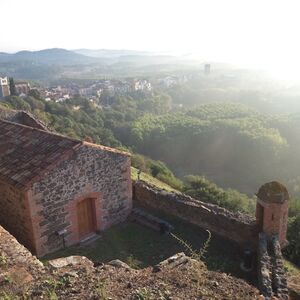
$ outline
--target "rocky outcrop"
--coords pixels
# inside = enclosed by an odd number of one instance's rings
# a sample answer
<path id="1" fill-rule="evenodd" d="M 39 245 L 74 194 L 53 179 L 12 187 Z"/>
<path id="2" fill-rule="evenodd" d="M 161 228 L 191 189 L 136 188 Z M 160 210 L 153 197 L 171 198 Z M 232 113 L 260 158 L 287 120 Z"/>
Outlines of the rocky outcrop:
<path id="1" fill-rule="evenodd" d="M 49 261 L 45 267 L 22 246 L 6 231 L 0 226 L 0 299 L 105 299 L 131 299 L 187 299 L 224 299 L 249 300 L 260 299 L 259 291 L 242 280 L 230 276 L 226 274 L 208 271 L 203 263 L 192 259 L 180 253 L 162 262 L 157 273 L 150 267 L 136 271 L 122 261 L 116 260 L 95 267 L 89 259 L 81 256 L 73 256 Z"/>
<path id="2" fill-rule="evenodd" d="M 9 286 L 9 290 L 13 291 L 15 293 L 19 293 L 23 291 L 28 285 L 33 283 L 45 274 L 45 269 L 42 263 L 35 257 L 22 245 L 10 234 L 0 226 L 0 299 L 9 299 L 7 298 L 2 298 L 1 291 L 5 286 Z"/>

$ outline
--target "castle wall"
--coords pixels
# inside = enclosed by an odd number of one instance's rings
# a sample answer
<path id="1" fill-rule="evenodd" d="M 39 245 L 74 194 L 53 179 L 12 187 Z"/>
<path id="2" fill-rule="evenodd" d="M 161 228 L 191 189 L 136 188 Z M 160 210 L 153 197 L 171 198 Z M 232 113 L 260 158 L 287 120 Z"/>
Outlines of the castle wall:
<path id="1" fill-rule="evenodd" d="M 34 243 L 33 238 L 32 227 L 30 219 L 30 214 L 28 204 L 27 194 L 4 182 L 0 180 L 0 204 L 1 202 L 0 224 L 6 228 L 10 233 L 17 237 L 18 241 L 24 245 L 28 248 L 34 250 Z"/>
<path id="2" fill-rule="evenodd" d="M 0 119 L 2 119 L 8 121 L 13 122 L 24 125 L 34 128 L 43 130 L 48 131 L 47 127 L 40 121 L 36 119 L 33 115 L 27 112 L 18 110 L 4 109 L 0 108 Z"/>
<path id="3" fill-rule="evenodd" d="M 48 131 L 48 128 L 40 121 L 33 117 L 33 115 L 28 113 L 24 111 L 20 111 L 22 112 L 19 112 L 19 123 L 34 128 L 43 130 Z"/>
<path id="4" fill-rule="evenodd" d="M 269 236 L 264 233 L 259 233 L 258 256 L 258 280 L 259 288 L 261 292 L 266 299 L 270 299 L 274 296 L 278 299 L 289 299 L 289 293 L 287 285 L 287 280 L 284 268 L 284 262 L 281 251 L 281 247 L 277 236 Z"/>
<path id="5" fill-rule="evenodd" d="M 84 145 L 79 148 L 71 159 L 65 161 L 58 167 L 47 174 L 41 179 L 35 183 L 29 193 L 32 216 L 35 231 L 34 233 L 37 245 L 37 255 L 41 256 L 63 247 L 62 238 L 57 235 L 57 231 L 67 229 L 65 240 L 68 246 L 79 242 L 78 226 L 77 221 L 77 204 L 82 200 L 86 198 L 92 198 L 94 202 L 94 208 L 97 230 L 103 230 L 114 224 L 125 220 L 132 208 L 132 187 L 130 173 L 130 158 L 129 156 L 104 150 L 96 146 L 88 146 Z"/>
<path id="6" fill-rule="evenodd" d="M 257 227 L 255 223 L 255 219 L 246 215 L 238 213 L 233 213 L 216 205 L 205 203 L 183 194 L 170 193 L 163 190 L 160 190 L 141 181 L 139 181 L 134 184 L 134 204 L 141 207 L 146 208 L 156 209 L 168 214 L 170 214 L 196 225 L 202 228 L 207 229 L 219 235 L 236 242 L 243 247 L 248 246 L 256 249 L 257 241 Z"/>

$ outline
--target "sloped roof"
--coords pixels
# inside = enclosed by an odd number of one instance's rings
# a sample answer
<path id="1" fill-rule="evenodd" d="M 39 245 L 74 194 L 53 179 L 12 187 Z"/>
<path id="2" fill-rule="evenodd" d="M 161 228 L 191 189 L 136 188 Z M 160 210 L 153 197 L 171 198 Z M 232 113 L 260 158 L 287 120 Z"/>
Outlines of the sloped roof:
<path id="1" fill-rule="evenodd" d="M 72 139 L 62 135 L 51 132 L 4 120 L 0 117 L 0 181 L 1 179 L 18 188 L 24 188 L 37 179 L 48 170 L 52 169 L 62 161 L 70 157 L 76 149 L 82 146 L 92 147 L 103 151 L 107 151 L 118 155 L 129 156 L 131 154 L 116 149 L 75 139 Z"/>
<path id="2" fill-rule="evenodd" d="M 51 167 L 72 154 L 75 148 L 81 146 L 82 142 L 78 140 L 68 138 L 60 135 L 7 121 L 0 120 L 0 179 L 4 180 L 13 185 L 19 188 L 24 187 L 31 182 L 42 173 L 46 171 Z"/>

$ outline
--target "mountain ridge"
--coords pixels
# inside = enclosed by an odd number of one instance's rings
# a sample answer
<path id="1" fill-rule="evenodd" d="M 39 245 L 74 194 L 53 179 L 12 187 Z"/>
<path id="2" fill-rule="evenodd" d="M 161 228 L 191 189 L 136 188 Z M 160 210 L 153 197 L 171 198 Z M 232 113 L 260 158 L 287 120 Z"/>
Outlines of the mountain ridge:
<path id="1" fill-rule="evenodd" d="M 81 64 L 97 62 L 98 60 L 95 58 L 76 53 L 72 51 L 61 48 L 50 48 L 36 51 L 22 50 L 12 54 L 3 52 L 0 53 L 0 62 L 30 61 L 35 63 L 44 64 L 76 64 L 80 63 Z"/>

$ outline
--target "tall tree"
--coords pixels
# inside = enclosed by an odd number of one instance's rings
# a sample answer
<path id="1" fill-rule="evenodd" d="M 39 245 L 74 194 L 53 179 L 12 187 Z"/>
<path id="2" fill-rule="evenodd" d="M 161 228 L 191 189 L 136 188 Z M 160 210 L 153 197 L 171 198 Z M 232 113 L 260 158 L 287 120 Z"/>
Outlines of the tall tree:
<path id="1" fill-rule="evenodd" d="M 9 80 L 10 94 L 13 96 L 17 96 L 17 92 L 14 81 L 13 77 L 10 77 Z"/>

